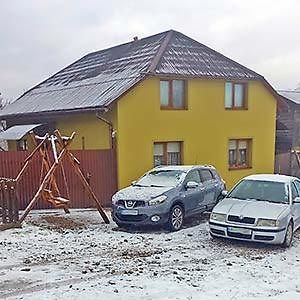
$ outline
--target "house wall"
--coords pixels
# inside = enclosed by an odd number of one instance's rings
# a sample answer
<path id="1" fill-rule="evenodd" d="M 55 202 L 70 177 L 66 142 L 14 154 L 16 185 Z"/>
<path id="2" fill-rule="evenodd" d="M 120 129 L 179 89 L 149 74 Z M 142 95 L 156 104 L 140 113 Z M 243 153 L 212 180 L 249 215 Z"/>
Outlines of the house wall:
<path id="1" fill-rule="evenodd" d="M 88 150 L 101 149 L 109 149 L 111 146 L 110 130 L 108 124 L 97 118 L 95 112 L 91 113 L 73 114 L 67 114 L 63 116 L 59 116 L 51 119 L 56 129 L 59 129 L 62 135 L 71 135 L 73 131 L 76 132 L 75 138 L 70 146 L 70 149 L 75 150 L 82 150 L 83 148 Z M 112 110 L 104 114 L 103 117 L 109 121 L 113 123 L 113 127 L 115 127 L 117 123 L 117 109 L 113 108 Z M 8 141 L 8 148 L 11 152 L 17 150 L 17 141 Z M 27 135 L 22 139 L 26 139 L 28 143 L 29 150 L 32 150 L 34 147 L 30 137 Z M 36 120 L 32 120 L 32 123 L 37 123 Z"/>
<path id="2" fill-rule="evenodd" d="M 8 150 L 11 151 L 17 151 L 17 141 L 13 140 L 9 140 L 8 142 L 7 140 Z M 29 135 L 25 135 L 22 139 L 22 140 L 26 140 L 27 141 L 28 149 L 31 150 L 34 148 L 33 142 L 32 141 Z"/>
<path id="3" fill-rule="evenodd" d="M 248 110 L 224 110 L 224 87 L 225 81 L 192 79 L 187 82 L 188 110 L 160 110 L 160 101 L 159 78 L 151 78 L 144 81 L 131 90 L 117 102 L 111 110 L 103 115 L 106 119 L 111 121 L 116 132 L 116 141 L 118 165 L 118 184 L 120 189 L 139 177 L 146 171 L 153 167 L 153 142 L 183 141 L 183 164 L 212 164 L 217 168 L 225 180 L 229 189 L 239 179 L 249 174 L 256 173 L 273 173 L 274 169 L 276 101 L 270 92 L 258 81 L 250 81 L 248 87 Z M 97 118 L 95 113 L 86 113 L 82 114 L 70 114 L 55 119 L 55 127 L 59 129 L 63 135 L 68 135 L 75 131 L 76 137 L 70 148 L 75 150 L 82 149 L 82 138 L 84 137 L 85 149 L 108 149 L 111 145 L 109 126 Z M 228 140 L 236 138 L 252 138 L 252 168 L 237 170 L 228 170 Z M 10 151 L 15 147 L 10 144 Z"/>
<path id="4" fill-rule="evenodd" d="M 235 182 L 248 174 L 257 173 L 273 173 L 274 169 L 276 100 L 270 92 L 259 81 L 250 81 L 248 87 L 248 110 L 224 110 L 224 87 L 225 81 L 219 80 L 205 80 L 195 79 L 189 80 L 187 84 L 188 104 L 188 110 L 160 110 L 160 101 L 159 78 L 151 78 L 144 81 L 125 95 L 117 104 L 118 108 L 118 130 L 117 134 L 118 152 L 118 176 L 119 188 L 129 185 L 132 180 L 136 179 L 153 166 L 153 143 L 167 141 L 183 141 L 183 164 L 212 164 L 217 168 L 226 182 L 228 187 L 232 187 Z M 237 170 L 228 170 L 228 141 L 232 138 L 253 138 L 252 149 L 252 168 Z"/>
<path id="5" fill-rule="evenodd" d="M 98 119 L 94 113 L 84 113 L 86 114 L 71 115 L 65 116 L 56 120 L 56 128 L 60 130 L 63 135 L 71 135 L 73 131 L 77 132 L 75 138 L 70 147 L 70 149 L 74 149 L 78 150 L 83 149 L 109 149 L 110 147 L 109 126 L 102 121 Z"/>
<path id="6" fill-rule="evenodd" d="M 8 150 L 11 151 L 16 151 L 17 149 L 17 145 L 15 141 L 7 141 L 8 146 Z"/>

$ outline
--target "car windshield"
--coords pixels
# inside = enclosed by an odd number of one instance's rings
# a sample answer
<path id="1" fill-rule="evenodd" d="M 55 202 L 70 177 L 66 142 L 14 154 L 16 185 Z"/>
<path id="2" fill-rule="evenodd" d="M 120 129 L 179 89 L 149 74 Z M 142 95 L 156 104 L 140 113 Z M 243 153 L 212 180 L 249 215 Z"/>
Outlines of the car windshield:
<path id="1" fill-rule="evenodd" d="M 133 185 L 137 186 L 156 187 L 174 187 L 178 185 L 183 179 L 184 178 L 186 173 L 184 171 L 178 170 L 153 170 L 142 177 Z"/>
<path id="2" fill-rule="evenodd" d="M 243 180 L 229 193 L 227 197 L 240 199 L 243 200 L 247 200 L 254 199 L 260 201 L 267 201 L 277 203 L 288 203 L 288 192 L 285 183 L 268 181 L 254 180 Z"/>

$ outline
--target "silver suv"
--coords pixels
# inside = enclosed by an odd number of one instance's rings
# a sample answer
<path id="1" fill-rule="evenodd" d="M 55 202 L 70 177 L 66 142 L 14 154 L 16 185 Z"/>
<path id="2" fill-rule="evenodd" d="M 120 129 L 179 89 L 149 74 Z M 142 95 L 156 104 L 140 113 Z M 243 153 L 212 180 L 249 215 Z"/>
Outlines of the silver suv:
<path id="1" fill-rule="evenodd" d="M 222 191 L 225 190 L 225 183 L 213 166 L 204 165 L 202 166 L 163 166 L 157 167 L 149 171 L 129 187 L 123 189 L 116 193 L 112 198 L 112 216 L 117 225 L 123 227 L 131 225 L 137 226 L 144 225 L 166 225 L 172 231 L 179 230 L 182 226 L 184 218 L 213 208 L 217 202 L 222 196 Z"/>

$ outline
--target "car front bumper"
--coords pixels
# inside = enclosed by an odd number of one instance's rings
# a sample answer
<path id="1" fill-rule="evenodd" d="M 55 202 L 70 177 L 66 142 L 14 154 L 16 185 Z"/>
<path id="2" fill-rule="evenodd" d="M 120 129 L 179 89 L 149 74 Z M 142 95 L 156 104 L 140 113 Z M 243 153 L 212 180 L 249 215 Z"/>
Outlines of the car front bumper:
<path id="1" fill-rule="evenodd" d="M 278 227 L 273 228 L 267 227 L 269 228 L 262 228 L 246 226 L 228 223 L 221 223 L 217 222 L 209 221 L 209 225 L 210 233 L 213 236 L 245 241 L 260 242 L 271 244 L 280 244 L 284 242 L 286 228 L 276 228 Z"/>
<path id="2" fill-rule="evenodd" d="M 169 213 L 168 207 L 162 204 L 162 205 L 147 206 L 134 208 L 135 209 L 127 209 L 121 206 L 113 206 L 112 213 L 112 218 L 115 223 L 122 225 L 144 226 L 151 225 L 162 225 L 168 223 Z M 153 216 L 158 216 L 159 220 L 155 221 L 151 220 Z M 131 214 L 134 210 L 136 214 Z"/>

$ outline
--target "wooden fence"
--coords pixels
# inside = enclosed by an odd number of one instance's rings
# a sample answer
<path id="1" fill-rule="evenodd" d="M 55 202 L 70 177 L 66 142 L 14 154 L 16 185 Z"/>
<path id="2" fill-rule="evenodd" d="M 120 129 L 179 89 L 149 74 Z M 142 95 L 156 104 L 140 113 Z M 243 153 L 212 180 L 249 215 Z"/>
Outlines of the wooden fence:
<path id="1" fill-rule="evenodd" d="M 19 217 L 18 203 L 16 195 L 16 181 L 11 179 L 1 178 L 0 181 L 0 230 L 2 229 L 6 229 L 18 225 Z"/>
<path id="2" fill-rule="evenodd" d="M 275 159 L 275 173 L 293 176 L 300 178 L 300 169 L 299 164 L 296 157 L 297 153 L 296 155 L 294 152 L 284 152 L 286 153 L 282 153 L 276 154 Z"/>
<path id="3" fill-rule="evenodd" d="M 111 205 L 111 196 L 117 191 L 117 179 L 115 153 L 112 148 L 107 150 L 77 150 L 72 152 L 80 162 L 80 167 L 82 171 L 98 198 L 102 203 L 102 205 L 107 207 Z M 68 193 L 67 188 L 69 189 L 70 203 L 70 208 L 85 208 L 94 206 L 94 202 L 88 198 L 84 188 L 77 177 L 67 160 L 65 160 L 63 164 L 68 186 L 66 186 L 63 178 L 63 171 L 60 167 L 55 173 L 60 191 L 62 197 L 67 198 Z M 28 171 L 24 175 L 16 187 L 16 192 L 20 209 L 24 209 L 30 201 L 37 190 L 41 179 L 41 157 L 37 154 L 30 164 Z M 7 152 L 0 152 L 0 177 L 11 178 L 15 178 L 23 165 L 25 158 L 31 153 L 26 151 L 9 151 Z M 34 208 L 38 209 L 51 208 L 50 204 L 43 201 L 39 200 Z"/>

